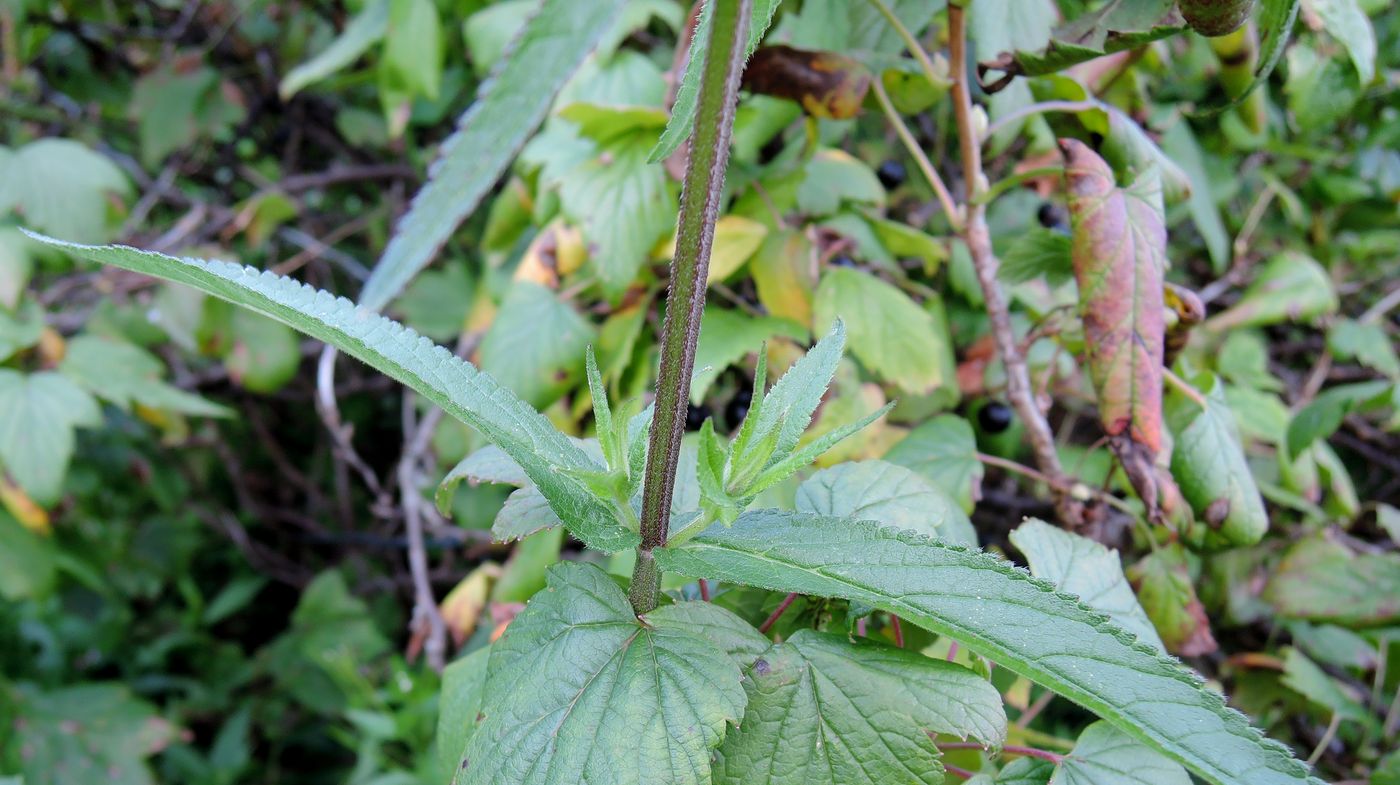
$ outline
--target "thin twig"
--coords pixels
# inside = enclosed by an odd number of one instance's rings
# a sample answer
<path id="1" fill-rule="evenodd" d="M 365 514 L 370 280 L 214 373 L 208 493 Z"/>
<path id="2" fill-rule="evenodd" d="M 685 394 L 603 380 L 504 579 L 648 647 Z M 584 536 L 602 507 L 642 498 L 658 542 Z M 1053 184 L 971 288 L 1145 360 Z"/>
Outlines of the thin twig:
<path id="1" fill-rule="evenodd" d="M 893 106 L 880 80 L 874 79 L 871 84 L 877 99 L 889 122 L 921 172 L 932 188 L 944 213 L 954 230 L 959 230 L 961 222 L 959 213 L 951 194 L 928 158 L 919 146 L 916 140 Z"/>
<path id="2" fill-rule="evenodd" d="M 1051 481 L 1058 516 L 1065 525 L 1077 529 L 1083 522 L 1083 506 L 1064 491 L 1069 485 L 1059 461 L 1053 435 L 1043 414 L 1035 401 L 1027 367 L 1016 340 L 1006 299 L 998 280 L 999 261 L 993 252 L 983 204 L 978 204 L 978 198 L 987 187 L 982 166 L 980 144 L 974 123 L 970 84 L 967 69 L 967 37 L 965 8 L 950 3 L 948 10 L 950 27 L 950 55 L 955 112 L 967 191 L 967 205 L 962 234 L 970 252 L 984 298 L 992 333 L 1006 373 L 1007 397 L 1020 416 L 1039 468 Z"/>
<path id="3" fill-rule="evenodd" d="M 415 596 L 414 625 L 427 621 L 428 633 L 423 648 L 426 661 L 434 671 L 441 672 L 446 661 L 447 628 L 434 596 L 430 580 L 423 531 L 423 500 L 418 482 L 418 472 L 411 451 L 406 451 L 404 458 L 399 462 L 397 474 L 409 546 L 408 558 Z M 404 433 L 413 435 L 412 441 L 426 444 L 433 431 L 426 426 L 434 413 L 440 417 L 441 409 L 435 409 L 420 423 L 415 423 L 415 395 L 407 393 L 402 398 L 402 416 Z"/>
<path id="4" fill-rule="evenodd" d="M 904 648 L 905 643 L 900 620 L 897 615 L 890 615 L 891 627 L 894 639 L 895 646 L 899 648 Z"/>
<path id="5" fill-rule="evenodd" d="M 1340 726 L 1341 718 L 1340 714 L 1334 712 L 1330 719 L 1327 727 L 1318 743 L 1306 761 L 1308 766 L 1314 765 L 1321 757 L 1334 738 Z"/>
<path id="6" fill-rule="evenodd" d="M 1007 744 L 1001 748 L 1001 754 L 1035 758 L 1055 763 L 1059 763 L 1065 759 L 1065 755 L 1027 746 Z M 951 750 L 986 749 L 980 742 L 941 742 L 936 745 L 940 751 Z"/>
<path id="7" fill-rule="evenodd" d="M 1167 368 L 1162 368 L 1163 374 L 1165 380 L 1179 391 L 1199 405 L 1203 410 L 1208 408 L 1208 403 L 1204 396 L 1190 384 L 1181 378 L 1174 372 Z"/>

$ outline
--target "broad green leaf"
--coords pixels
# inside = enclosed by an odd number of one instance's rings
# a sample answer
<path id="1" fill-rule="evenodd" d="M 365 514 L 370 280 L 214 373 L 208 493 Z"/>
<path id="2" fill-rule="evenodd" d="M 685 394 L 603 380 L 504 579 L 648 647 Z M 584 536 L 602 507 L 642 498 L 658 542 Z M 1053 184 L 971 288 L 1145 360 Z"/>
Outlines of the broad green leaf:
<path id="1" fill-rule="evenodd" d="M 663 166 L 647 162 L 645 150 L 637 145 L 635 135 L 626 134 L 601 150 L 599 155 L 569 170 L 559 181 L 559 197 L 563 212 L 580 227 L 589 244 L 589 259 L 608 297 L 619 298 L 632 283 L 650 251 L 675 225 L 677 206 L 670 180 Z"/>
<path id="2" fill-rule="evenodd" d="M 157 781 L 146 760 L 177 739 L 177 728 L 162 718 L 150 704 L 133 696 L 124 685 L 95 683 L 67 687 L 45 692 L 22 682 L 11 691 L 15 716 L 22 718 L 23 732 L 9 737 L 9 749 L 3 751 L 5 757 L 16 762 L 25 785 L 65 785 L 101 782 L 110 785 L 154 785 Z"/>
<path id="3" fill-rule="evenodd" d="M 592 325 L 552 291 L 531 281 L 517 280 L 513 284 L 481 343 L 479 361 L 482 369 L 529 404 L 541 408 L 553 402 L 580 377 L 585 348 L 595 336 Z"/>
<path id="4" fill-rule="evenodd" d="M 53 587 L 56 573 L 56 549 L 52 540 L 25 527 L 4 511 L 0 509 L 0 597 L 9 602 L 46 596 Z"/>
<path id="5" fill-rule="evenodd" d="M 1390 382 L 1377 380 L 1337 386 L 1327 389 L 1296 413 L 1288 423 L 1285 444 L 1289 458 L 1295 458 L 1316 441 L 1330 437 L 1340 426 L 1346 415 L 1354 410 L 1386 406 L 1391 401 L 1395 388 Z"/>
<path id="6" fill-rule="evenodd" d="M 1197 596 L 1185 552 L 1178 543 L 1161 547 L 1128 569 L 1128 576 L 1136 588 L 1138 600 L 1170 652 L 1183 656 L 1202 656 L 1217 650 L 1205 609 Z"/>
<path id="7" fill-rule="evenodd" d="M 429 340 L 370 310 L 289 279 L 223 262 L 181 259 L 119 246 L 96 247 L 66 243 L 34 235 L 35 239 L 87 259 L 186 284 L 277 320 L 336 347 L 405 384 L 458 419 L 480 431 L 521 466 L 576 536 L 599 550 L 619 550 L 636 544 L 638 537 L 617 523 L 610 508 L 595 497 L 570 472 L 598 471 L 600 467 L 542 416 L 489 376 Z"/>
<path id="8" fill-rule="evenodd" d="M 1369 18 L 1356 0 L 1313 0 L 1311 7 L 1321 19 L 1328 34 L 1337 39 L 1346 49 L 1360 77 L 1360 81 L 1363 86 L 1368 84 L 1375 78 L 1377 50 L 1376 37 Z"/>
<path id="9" fill-rule="evenodd" d="M 112 196 L 127 197 L 131 190 L 127 177 L 110 159 L 73 140 L 44 137 L 13 151 L 0 145 L 0 217 L 17 209 L 28 228 L 50 234 L 60 239 L 78 242 L 102 242 L 110 236 L 112 224 L 108 219 L 109 203 Z"/>
<path id="10" fill-rule="evenodd" d="M 59 373 L 45 371 L 27 375 L 11 369 L 0 368 L 0 465 L 33 500 L 41 505 L 48 505 L 57 501 L 74 447 L 74 427 L 98 427 L 103 422 L 98 405 L 89 394 Z"/>
<path id="11" fill-rule="evenodd" d="M 1192 220 L 1201 236 L 1211 260 L 1212 269 L 1218 273 L 1224 272 L 1230 260 L 1230 238 L 1211 186 L 1205 155 L 1188 122 L 1180 118 L 1162 132 L 1161 147 L 1170 158 L 1177 163 L 1185 174 L 1190 186 L 1187 208 Z"/>
<path id="12" fill-rule="evenodd" d="M 1016 0 L 977 0 L 969 5 L 969 28 L 974 41 L 974 56 L 980 61 L 997 61 L 1004 53 L 1041 48 L 1051 38 L 1052 30 L 1060 16 L 1054 4 Z M 1035 99 L 1025 79 L 1013 80 L 1001 90 L 987 97 L 987 109 L 991 119 L 998 119 L 1010 112 L 1033 103 Z M 992 150 L 1000 150 L 1013 139 L 1029 121 L 1023 120 L 1014 123 L 990 140 Z"/>
<path id="13" fill-rule="evenodd" d="M 1118 553 L 1092 540 L 1063 530 L 1036 519 L 1029 519 L 1010 533 L 1010 541 L 1025 556 L 1033 575 L 1055 585 L 1059 590 L 1076 596 L 1090 608 L 1105 613 L 1122 629 L 1136 636 L 1140 641 L 1163 651 L 1163 643 L 1126 579 Z"/>
<path id="14" fill-rule="evenodd" d="M 1277 783 L 1317 783 L 1283 746 L 1267 740 L 1195 675 L 1170 658 L 1134 640 L 1103 615 L 991 555 L 862 522 L 765 510 L 745 513 L 730 527 L 714 526 L 681 546 L 658 549 L 656 557 L 663 570 L 788 592 L 839 597 L 885 610 L 937 633 L 947 635 L 1006 668 L 1042 684 L 1103 717 L 1123 732 L 1177 760 L 1214 785 L 1263 785 Z"/>
<path id="15" fill-rule="evenodd" d="M 1332 281 L 1319 263 L 1301 252 L 1288 251 L 1271 257 L 1244 292 L 1238 302 L 1229 309 L 1209 319 L 1205 324 L 1208 329 L 1219 331 L 1237 327 L 1270 325 L 1290 321 L 1308 321 L 1336 310 L 1338 301 Z"/>
<path id="16" fill-rule="evenodd" d="M 1119 189 L 1109 166 L 1083 143 L 1066 139 L 1059 142 L 1066 159 L 1066 178 L 1073 229 L 1072 257 L 1078 288 L 1089 372 L 1095 388 L 1100 422 L 1132 477 L 1131 461 L 1151 466 L 1162 446 L 1162 377 L 1165 327 L 1163 291 L 1166 257 L 1166 232 L 1160 189 L 1155 173 L 1148 169 L 1129 188 Z"/>
<path id="17" fill-rule="evenodd" d="M 663 606 L 645 615 L 646 622 L 657 629 L 668 629 L 686 632 L 706 638 L 736 661 L 740 668 L 747 669 L 754 661 L 771 647 L 772 642 L 755 628 L 738 616 L 714 603 L 699 601 L 688 601 Z"/>
<path id="18" fill-rule="evenodd" d="M 1396 348 L 1382 325 L 1375 322 L 1360 322 L 1350 319 L 1338 319 L 1328 328 L 1327 345 L 1336 357 L 1344 360 L 1353 359 L 1394 379 L 1400 379 L 1400 358 L 1397 358 Z"/>
<path id="19" fill-rule="evenodd" d="M 764 342 L 778 336 L 805 342 L 808 338 L 808 331 L 801 325 L 779 317 L 758 317 L 746 315 L 736 311 L 710 306 L 704 310 L 694 365 L 698 372 L 691 386 L 691 401 L 697 404 L 703 400 L 711 384 L 727 369 L 750 353 L 758 351 Z M 709 372 L 699 373 L 708 367 Z"/>
<path id="20" fill-rule="evenodd" d="M 1295 645 L 1316 660 L 1342 668 L 1353 668 L 1363 671 L 1371 671 L 1381 662 L 1377 647 L 1360 634 L 1335 625 L 1315 625 L 1304 622 L 1295 622 L 1287 624 L 1287 630 Z"/>
<path id="21" fill-rule="evenodd" d="M 821 149 L 816 152 L 803 168 L 803 176 L 796 193 L 797 205 L 801 212 L 810 215 L 829 215 L 835 213 L 846 202 L 880 205 L 885 200 L 885 191 L 870 166 L 844 151 L 836 149 Z"/>
<path id="22" fill-rule="evenodd" d="M 306 86 L 322 80 L 352 64 L 374 44 L 383 38 L 388 29 L 390 0 L 370 0 L 346 25 L 344 29 L 330 45 L 307 61 L 288 71 L 279 84 L 279 93 L 285 102 Z"/>
<path id="23" fill-rule="evenodd" d="M 1014 760 L 1001 769 L 994 781 L 994 785 L 1048 785 L 1056 769 L 1056 765 L 1049 761 L 1037 758 L 1024 757 Z"/>
<path id="24" fill-rule="evenodd" d="M 621 0 L 600 0 L 584 3 L 567 0 L 544 0 L 540 10 L 527 24 L 504 62 L 483 85 L 482 91 L 458 122 L 458 130 L 442 145 L 438 158 L 429 169 L 429 181 L 415 197 L 408 213 L 397 224 L 394 235 L 362 292 L 359 302 L 372 310 L 379 310 L 401 292 L 484 197 L 543 120 L 557 92 L 597 43 L 622 4 Z"/>
<path id="25" fill-rule="evenodd" d="M 999 277 L 1008 284 L 1019 284 L 1044 276 L 1049 285 L 1056 286 L 1069 280 L 1073 274 L 1070 237 L 1062 233 L 1048 229 L 1036 227 L 1029 229 L 1015 237 L 1002 255 Z"/>
<path id="26" fill-rule="evenodd" d="M 449 781 L 475 728 L 481 705 L 481 699 L 485 684 L 490 647 L 483 647 L 448 665 L 443 671 L 439 702 L 439 712 L 436 735 L 439 781 Z"/>
<path id="27" fill-rule="evenodd" d="M 244 119 L 246 112 L 241 101 L 232 100 L 223 89 L 219 72 L 206 64 L 196 67 L 163 65 L 139 78 L 132 91 L 129 113 L 138 123 L 142 164 L 151 169 L 156 169 L 169 154 L 190 145 L 202 137 L 216 136 Z"/>
<path id="28" fill-rule="evenodd" d="M 976 547 L 976 535 L 967 516 L 952 497 L 924 477 L 905 467 L 879 460 L 843 463 L 816 472 L 797 488 L 794 508 L 800 512 L 870 521 Z"/>
<path id="29" fill-rule="evenodd" d="M 1342 59 L 1330 57 L 1330 53 L 1316 49 L 1310 42 L 1301 42 L 1288 50 L 1287 80 L 1284 86 L 1290 117 L 1302 131 L 1315 132 L 1334 127 L 1350 115 L 1362 95 L 1362 87 L 1356 74 Z"/>
<path id="30" fill-rule="evenodd" d="M 1318 537 L 1310 537 L 1293 545 L 1272 574 L 1264 592 L 1264 597 L 1280 616 L 1357 628 L 1381 626 L 1400 620 L 1400 555 L 1393 553 L 1376 554 L 1354 553 L 1341 544 Z"/>
<path id="31" fill-rule="evenodd" d="M 1174 443 L 1171 459 L 1171 473 L 1198 520 L 1185 535 L 1187 543 L 1214 549 L 1252 544 L 1260 540 L 1269 527 L 1269 519 L 1242 448 L 1238 427 L 1225 399 L 1223 383 L 1212 374 L 1202 374 L 1191 381 L 1207 402 L 1204 411 L 1196 401 L 1175 389 L 1166 397 L 1165 415 Z"/>
<path id="32" fill-rule="evenodd" d="M 1105 722 L 1096 722 L 1087 727 L 1081 734 L 1074 747 L 1057 766 L 1051 781 L 1055 785 L 1190 785 L 1192 779 L 1178 763 L 1150 749 L 1145 749 L 1142 744 Z"/>
<path id="33" fill-rule="evenodd" d="M 837 267 L 826 271 L 817 290 L 812 325 L 822 333 L 837 319 L 843 320 L 850 334 L 852 352 L 859 362 L 877 376 L 895 384 L 910 394 L 927 394 L 956 383 L 951 339 L 941 323 L 893 285 L 853 268 Z"/>
<path id="34" fill-rule="evenodd" d="M 1284 665 L 1282 683 L 1311 701 L 1343 719 L 1360 723 L 1370 734 L 1380 731 L 1380 723 L 1349 685 L 1344 684 L 1332 678 L 1315 663 L 1293 647 L 1284 647 L 1283 654 Z"/>
<path id="35" fill-rule="evenodd" d="M 930 419 L 918 426 L 885 454 L 884 460 L 913 469 L 956 498 L 965 512 L 971 512 L 981 493 L 981 485 L 984 469 L 977 456 L 976 437 L 970 424 L 963 418 L 950 414 L 944 414 Z"/>
<path id="36" fill-rule="evenodd" d="M 492 525 L 492 536 L 498 542 L 508 542 L 524 538 L 535 532 L 561 525 L 560 519 L 550 506 L 547 498 L 531 485 L 513 491 L 502 506 Z"/>
<path id="37" fill-rule="evenodd" d="M 597 566 L 565 562 L 548 570 L 548 588 L 534 598 L 492 647 L 481 705 L 482 720 L 469 741 L 454 783 L 461 785 L 519 785 L 596 782 L 636 785 L 655 782 L 709 785 L 711 752 L 724 737 L 726 723 L 737 723 L 744 711 L 745 698 L 738 665 L 705 636 L 668 626 L 655 628 L 639 623 L 622 589 Z"/>
<path id="38" fill-rule="evenodd" d="M 388 26 L 381 60 L 379 65 L 381 90 L 386 81 L 396 90 L 411 96 L 421 96 L 433 101 L 437 98 L 442 77 L 443 47 L 441 24 L 436 7 L 431 0 L 396 0 L 390 5 Z"/>
<path id="39" fill-rule="evenodd" d="M 895 782 L 936 785 L 945 781 L 939 753 L 929 734 L 941 733 L 966 738 L 971 735 L 990 747 L 1001 746 L 1007 726 L 999 694 L 990 683 L 965 667 L 873 642 L 852 642 L 845 637 L 801 629 L 783 643 L 774 646 L 748 668 L 745 683 L 749 701 L 742 724 L 728 734 L 719 752 L 714 779 L 722 785 L 763 782 L 775 785 L 878 785 Z"/>
<path id="40" fill-rule="evenodd" d="M 28 300 L 13 314 L 0 308 L 0 362 L 4 362 L 18 352 L 33 347 L 40 341 L 45 325 L 44 309 L 36 302 Z"/>
<path id="41" fill-rule="evenodd" d="M 659 162 L 667 158 L 687 141 L 693 129 L 695 109 L 698 100 L 704 53 L 707 49 L 710 32 L 713 25 L 713 2 L 705 2 L 693 33 L 684 71 L 672 105 L 671 118 L 657 143 L 648 156 L 648 162 Z M 781 0 L 755 0 L 748 30 L 748 39 L 744 52 L 745 62 L 758 46 L 769 26 Z"/>
<path id="42" fill-rule="evenodd" d="M 34 267 L 29 240 L 14 227 L 0 227 L 0 320 L 5 317 L 3 309 L 14 310 L 19 303 L 21 294 L 29 282 Z M 0 348 L 0 355 L 4 355 L 4 350 Z M 5 329 L 0 326 L 0 335 Z"/>
<path id="43" fill-rule="evenodd" d="M 294 378 L 301 362 L 300 339 L 295 332 L 283 324 L 240 308 L 234 313 L 230 327 L 233 343 L 225 359 L 225 365 L 234 381 L 246 389 L 258 393 L 268 394 L 279 390 Z"/>
<path id="44" fill-rule="evenodd" d="M 1094 10 L 1086 12 L 1053 31 L 1050 39 L 1041 49 L 1021 49 L 1003 53 L 994 62 L 995 67 L 1015 74 L 1038 75 L 1052 73 L 1103 55 L 1134 48 L 1174 34 L 1183 29 L 1184 23 L 1175 6 L 1175 0 L 1111 0 Z"/>
<path id="45" fill-rule="evenodd" d="M 231 413 L 228 409 L 161 381 L 166 369 L 159 359 L 137 345 L 116 339 L 89 334 L 80 336 L 69 342 L 59 371 L 92 394 L 127 411 L 134 405 L 195 416 L 228 417 Z"/>

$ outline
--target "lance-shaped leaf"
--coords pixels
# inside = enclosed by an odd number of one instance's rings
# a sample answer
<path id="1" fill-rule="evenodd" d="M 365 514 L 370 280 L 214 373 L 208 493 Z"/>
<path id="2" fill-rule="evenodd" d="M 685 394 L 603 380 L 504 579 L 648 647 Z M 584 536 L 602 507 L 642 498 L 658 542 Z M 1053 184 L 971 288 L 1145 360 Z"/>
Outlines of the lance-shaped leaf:
<path id="1" fill-rule="evenodd" d="M 1175 759 L 1214 785 L 1315 785 L 1320 782 L 1280 744 L 1270 741 L 1177 661 L 1133 639 L 1102 614 L 994 556 L 866 522 L 766 510 L 743 513 L 731 527 L 716 525 L 680 546 L 657 549 L 656 558 L 663 570 L 783 591 L 842 598 L 879 608 L 940 634 L 946 634 L 1002 666 L 1042 684 L 1103 717 L 1122 732 Z"/>
<path id="2" fill-rule="evenodd" d="M 493 186 L 546 115 L 554 97 L 610 27 L 623 0 L 544 0 L 538 12 L 526 25 L 508 54 L 483 84 L 479 95 L 459 121 L 458 130 L 443 144 L 439 156 L 429 170 L 429 180 L 414 199 L 360 295 L 360 304 L 377 311 L 399 294 Z"/>
<path id="3" fill-rule="evenodd" d="M 576 476 L 603 469 L 541 415 L 485 373 L 409 329 L 366 308 L 294 280 L 224 262 L 172 257 L 122 246 L 86 246 L 31 234 L 34 239 L 90 260 L 185 284 L 269 317 L 334 346 L 408 386 L 461 421 L 480 431 L 518 464 L 576 536 L 595 549 L 614 551 L 635 545 L 639 537 L 618 523 L 610 507 L 586 489 Z"/>
<path id="4" fill-rule="evenodd" d="M 966 667 L 877 643 L 848 641 L 847 637 L 800 629 L 785 642 L 772 647 L 749 667 L 745 681 L 749 701 L 741 727 L 730 731 L 719 751 L 715 780 L 723 785 L 742 785 L 759 782 L 775 785 L 881 785 L 894 782 L 939 785 L 945 778 L 930 732 L 975 739 L 993 748 L 1005 741 L 1006 721 L 999 693 L 990 683 Z"/>
<path id="5" fill-rule="evenodd" d="M 1059 143 L 1066 160 L 1066 176 L 1072 222 L 1072 261 L 1078 286 L 1089 373 L 1095 387 L 1101 423 L 1136 490 L 1151 511 L 1157 508 L 1157 484 L 1154 463 L 1161 446 L 1162 414 L 1162 382 L 1165 326 L 1163 292 L 1166 235 L 1159 181 L 1155 168 L 1144 170 L 1129 188 L 1118 188 L 1111 167 L 1084 143 L 1065 138 Z"/>
<path id="6" fill-rule="evenodd" d="M 592 565 L 564 562 L 550 569 L 547 589 L 535 597 L 492 647 L 481 705 L 482 719 L 469 740 L 454 783 L 458 785 L 558 785 L 578 783 L 709 785 L 711 750 L 723 740 L 726 723 L 737 723 L 744 712 L 745 696 L 738 664 L 706 636 L 670 625 L 651 626 L 638 621 L 622 589 L 605 573 Z"/>

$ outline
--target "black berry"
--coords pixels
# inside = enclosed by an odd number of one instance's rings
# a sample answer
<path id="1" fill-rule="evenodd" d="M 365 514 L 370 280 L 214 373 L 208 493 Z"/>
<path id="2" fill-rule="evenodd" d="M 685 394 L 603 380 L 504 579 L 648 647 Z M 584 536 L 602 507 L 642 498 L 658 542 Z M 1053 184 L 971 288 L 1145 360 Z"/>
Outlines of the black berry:
<path id="1" fill-rule="evenodd" d="M 741 387 L 731 398 L 725 407 L 725 420 L 731 428 L 737 428 L 743 421 L 749 410 L 752 399 L 752 390 L 746 387 Z"/>
<path id="2" fill-rule="evenodd" d="M 781 133 L 772 138 L 760 148 L 758 156 L 758 161 L 760 165 L 766 165 L 776 158 L 784 150 L 785 142 Z"/>
<path id="3" fill-rule="evenodd" d="M 703 404 L 698 406 L 691 404 L 688 407 L 686 417 L 686 431 L 698 431 L 706 420 L 712 415 L 711 409 L 707 406 Z"/>
<path id="4" fill-rule="evenodd" d="M 985 433 L 996 434 L 1004 432 L 1010 425 L 1014 416 L 1013 410 L 1003 402 L 993 401 L 985 404 L 978 412 L 978 421 L 981 428 Z"/>
<path id="5" fill-rule="evenodd" d="M 890 159 L 881 163 L 876 173 L 879 180 L 886 189 L 896 188 L 905 182 L 907 175 L 905 166 L 897 160 Z"/>
<path id="6" fill-rule="evenodd" d="M 1053 202 L 1043 202 L 1037 212 L 1037 220 L 1043 227 L 1054 230 L 1068 230 L 1069 219 L 1067 213 L 1063 207 Z"/>
<path id="7" fill-rule="evenodd" d="M 848 255 L 844 254 L 838 254 L 830 259 L 830 263 L 832 266 L 843 267 L 855 267 L 857 262 Z"/>

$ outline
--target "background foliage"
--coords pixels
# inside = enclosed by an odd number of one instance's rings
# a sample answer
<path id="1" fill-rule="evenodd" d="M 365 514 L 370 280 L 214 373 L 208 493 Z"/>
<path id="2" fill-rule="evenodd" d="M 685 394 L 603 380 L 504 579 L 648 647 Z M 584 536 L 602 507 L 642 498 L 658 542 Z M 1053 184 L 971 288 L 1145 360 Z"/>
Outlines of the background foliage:
<path id="1" fill-rule="evenodd" d="M 1000 550 L 1174 653 L 1222 687 L 1234 705 L 1334 781 L 1399 783 L 1400 638 L 1400 366 L 1395 349 L 1400 247 L 1400 16 L 1386 0 L 1309 0 L 1287 47 L 1267 22 L 1280 3 L 1261 3 L 1259 37 L 1149 39 L 1157 19 L 1127 18 L 1128 3 L 974 0 L 970 25 L 986 88 L 988 224 L 1038 397 L 1049 407 L 1059 458 L 1085 495 L 1113 500 L 1088 532 L 1120 554 L 1021 519 L 1056 515 L 1006 391 L 970 256 L 880 108 L 880 93 L 959 194 L 963 191 L 947 83 L 925 77 L 875 3 L 807 1 L 757 4 L 775 17 L 746 80 L 713 260 L 689 424 L 730 432 L 744 419 L 757 366 L 774 380 L 841 316 L 850 348 L 803 444 L 898 402 L 888 416 L 820 457 L 817 469 L 762 492 L 763 505 L 926 528 L 928 509 L 946 524 L 926 533 Z M 0 773 L 30 784 L 81 781 L 443 783 L 462 745 L 453 728 L 472 715 L 468 667 L 437 673 L 422 654 L 437 633 L 410 580 L 405 516 L 425 517 L 431 582 L 454 650 L 470 661 L 540 587 L 560 555 L 628 574 L 627 554 L 606 560 L 564 536 L 539 494 L 471 432 L 353 362 L 338 367 L 334 411 L 316 396 L 318 347 L 281 325 L 177 286 L 69 260 L 18 231 L 236 261 L 358 295 L 443 144 L 537 4 L 536 0 L 369 0 L 360 3 L 152 2 L 121 4 L 0 0 L 0 625 Z M 544 67 L 496 74 L 502 102 L 479 110 L 545 117 L 536 134 L 456 142 L 486 163 L 448 178 L 485 196 L 451 236 L 408 235 L 401 297 L 370 287 L 391 314 L 471 359 L 573 436 L 593 430 L 582 356 L 589 345 L 615 402 L 651 391 L 681 173 L 667 116 L 695 102 L 682 52 L 694 9 L 674 0 L 628 0 L 576 60 L 558 51 L 558 97 Z M 1177 369 L 1207 403 L 1169 384 L 1158 427 L 1187 518 L 1181 543 L 1154 538 L 1120 442 L 1104 392 L 1116 369 L 1080 356 L 1114 337 L 1071 311 L 1115 261 L 1109 248 L 1083 255 L 1067 236 L 1085 218 L 1061 186 L 1055 137 L 1082 138 L 1119 169 L 1156 161 L 1165 210 L 1127 213 L 1136 226 L 1158 220 L 1170 243 L 1160 275 L 1199 294 L 1210 318 L 1181 337 Z M 1013 718 L 1011 742 L 1073 756 L 1006 761 L 945 743 L 945 762 L 1000 782 L 1084 781 L 1103 782 L 1138 754 L 1081 710 L 998 668 L 991 679 Z M 849 629 L 979 667 L 944 638 L 895 626 L 856 602 L 799 600 L 770 625 L 791 659 L 840 672 L 826 636 Z M 903 0 L 891 10 L 933 52 L 947 37 L 941 1 Z M 771 617 L 784 595 L 742 588 L 715 599 L 756 625 Z M 1074 114 L 1019 114 L 1032 101 L 1100 102 Z M 1278 56 L 1278 70 L 1236 106 L 1255 64 Z M 779 44 L 819 53 L 823 69 L 772 49 Z M 1062 19 L 1096 19 L 1092 30 L 1057 28 Z M 700 586 L 675 580 L 666 590 L 693 598 Z M 1165 761 L 1155 783 L 1186 774 Z M 1026 75 L 991 93 L 1001 71 Z"/>

